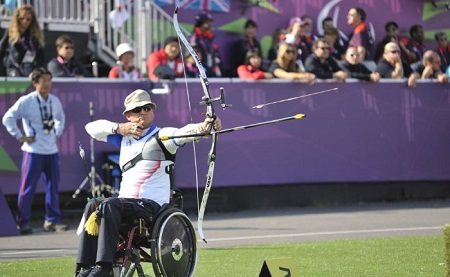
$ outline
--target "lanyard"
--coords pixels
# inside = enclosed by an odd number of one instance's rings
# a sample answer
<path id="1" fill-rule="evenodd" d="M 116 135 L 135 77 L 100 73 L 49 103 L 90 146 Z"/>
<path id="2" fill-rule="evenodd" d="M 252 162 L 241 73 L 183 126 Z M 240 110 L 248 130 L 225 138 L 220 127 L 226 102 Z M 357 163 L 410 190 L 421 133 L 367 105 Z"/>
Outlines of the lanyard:
<path id="1" fill-rule="evenodd" d="M 40 101 L 39 97 L 37 97 L 37 101 L 38 101 L 41 118 L 42 122 L 49 120 L 52 118 L 52 109 L 51 100 L 49 100 L 50 113 L 48 113 L 47 109 L 47 105 L 41 105 L 41 101 Z"/>
<path id="2" fill-rule="evenodd" d="M 26 40 L 23 36 L 20 40 L 21 45 L 23 49 L 27 51 L 30 50 L 31 52 L 35 52 L 35 49 L 34 44 L 31 36 L 30 38 L 29 36 L 28 43 L 27 45 Z"/>
<path id="3" fill-rule="evenodd" d="M 71 72 L 68 66 L 68 65 L 70 61 L 66 64 L 61 56 L 57 56 L 57 60 L 61 65 L 66 73 L 71 76 L 74 76 L 75 74 L 76 69 L 74 68 Z"/>

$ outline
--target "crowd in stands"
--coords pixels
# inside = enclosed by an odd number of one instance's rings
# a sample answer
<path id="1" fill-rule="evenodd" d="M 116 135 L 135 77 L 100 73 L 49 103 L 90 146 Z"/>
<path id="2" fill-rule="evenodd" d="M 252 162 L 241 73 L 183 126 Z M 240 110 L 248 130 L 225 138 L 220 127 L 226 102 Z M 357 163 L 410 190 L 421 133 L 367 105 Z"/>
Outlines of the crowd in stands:
<path id="1" fill-rule="evenodd" d="M 44 35 L 39 26 L 35 12 L 31 6 L 22 6 L 21 8 L 17 9 L 11 19 L 11 24 L 9 29 L 5 33 L 0 42 L 0 61 L 4 64 L 0 68 L 2 75 L 5 75 L 13 77 L 28 77 L 34 69 L 44 66 L 44 54 L 43 50 L 44 44 Z"/>
<path id="2" fill-rule="evenodd" d="M 348 77 L 364 81 L 377 82 L 382 78 L 395 79 L 404 79 L 410 87 L 415 85 L 417 79 L 435 79 L 439 82 L 448 82 L 450 71 L 450 46 L 445 32 L 435 32 L 436 47 L 425 41 L 423 26 L 416 24 L 409 27 L 409 37 L 400 35 L 398 22 L 392 21 L 385 23 L 385 36 L 376 46 L 369 25 L 366 21 L 368 15 L 361 7 L 354 7 L 348 10 L 347 23 L 353 30 L 348 36 L 334 26 L 332 18 L 328 17 L 323 20 L 321 34 L 313 33 L 314 19 L 307 15 L 291 18 L 286 28 L 277 28 L 273 30 L 272 40 L 268 53 L 262 53 L 262 47 L 257 37 L 258 25 L 254 20 L 248 19 L 244 25 L 242 36 L 231 44 L 232 54 L 229 63 L 232 69 L 224 69 L 219 45 L 215 41 L 213 26 L 214 20 L 210 14 L 204 12 L 197 15 L 189 41 L 201 62 L 208 77 L 237 77 L 249 80 L 257 80 L 274 78 L 303 81 L 311 83 L 318 79 L 333 79 L 344 82 Z M 33 69 L 43 65 L 43 32 L 39 28 L 32 6 L 23 6 L 14 13 L 11 22 L 11 26 L 0 42 L 0 74 L 8 76 L 28 76 Z M 189 51 L 182 56 L 179 40 L 175 37 L 167 37 L 162 48 L 150 54 L 147 60 L 147 67 L 144 71 L 133 65 L 134 53 L 133 46 L 125 42 L 116 47 L 117 63 L 111 70 L 108 77 L 112 79 L 122 78 L 137 81 L 145 76 L 154 81 L 162 78 L 197 77 L 199 73 L 194 60 Z M 74 45 L 70 37 L 64 35 L 55 40 L 56 56 L 47 65 L 48 70 L 56 77 L 92 77 L 81 62 L 74 59 Z"/>

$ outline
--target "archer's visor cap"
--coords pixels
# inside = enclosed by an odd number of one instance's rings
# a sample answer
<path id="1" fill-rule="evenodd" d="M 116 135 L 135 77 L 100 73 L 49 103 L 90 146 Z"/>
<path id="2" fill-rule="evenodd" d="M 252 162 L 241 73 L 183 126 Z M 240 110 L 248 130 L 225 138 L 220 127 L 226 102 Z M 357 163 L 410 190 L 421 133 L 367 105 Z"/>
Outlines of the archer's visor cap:
<path id="1" fill-rule="evenodd" d="M 151 101 L 151 99 L 150 95 L 147 91 L 140 89 L 133 91 L 132 93 L 127 96 L 124 102 L 125 109 L 123 113 L 124 114 L 129 111 L 132 110 L 137 107 L 141 107 L 150 104 L 152 107 L 152 109 L 156 109 L 156 104 Z"/>

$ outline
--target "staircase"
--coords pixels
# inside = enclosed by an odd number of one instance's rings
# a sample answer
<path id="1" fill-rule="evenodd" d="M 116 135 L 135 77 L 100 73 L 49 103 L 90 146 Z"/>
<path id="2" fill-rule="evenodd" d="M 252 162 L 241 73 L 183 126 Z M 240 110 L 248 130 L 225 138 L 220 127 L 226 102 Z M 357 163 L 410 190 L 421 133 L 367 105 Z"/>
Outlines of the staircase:
<path id="1" fill-rule="evenodd" d="M 115 48 L 119 44 L 125 42 L 131 43 L 135 49 L 135 63 L 144 74 L 146 70 L 146 60 L 149 54 L 162 47 L 165 39 L 169 36 L 175 35 L 172 17 L 152 1 L 146 0 L 69 0 L 62 1 L 58 0 L 18 0 L 4 2 L 15 2 L 13 6 L 3 5 L 0 10 L 0 28 L 6 29 L 9 27 L 10 17 L 16 7 L 27 4 L 33 5 L 42 28 L 47 32 L 63 32 L 84 34 L 87 38 L 85 47 L 86 51 L 78 52 L 93 52 L 94 60 L 98 58 L 110 67 L 116 64 Z M 120 26 L 114 26 L 109 17 L 112 10 L 128 14 L 128 19 Z M 46 42 L 54 50 L 54 40 Z"/>

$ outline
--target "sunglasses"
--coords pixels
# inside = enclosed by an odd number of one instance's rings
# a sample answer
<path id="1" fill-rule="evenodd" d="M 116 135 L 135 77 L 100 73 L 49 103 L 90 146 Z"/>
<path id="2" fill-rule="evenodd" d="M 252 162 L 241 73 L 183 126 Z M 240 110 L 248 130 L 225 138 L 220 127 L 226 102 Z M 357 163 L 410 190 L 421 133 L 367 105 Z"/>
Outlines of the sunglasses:
<path id="1" fill-rule="evenodd" d="M 137 107 L 131 110 L 132 113 L 140 113 L 143 109 L 146 112 L 150 111 L 151 109 L 152 111 L 152 105 L 150 104 L 145 105 L 140 107 Z"/>
<path id="2" fill-rule="evenodd" d="M 401 52 L 398 50 L 389 51 L 393 54 L 398 54 Z"/>
<path id="3" fill-rule="evenodd" d="M 295 50 L 286 50 L 286 54 L 294 54 L 295 52 Z"/>

